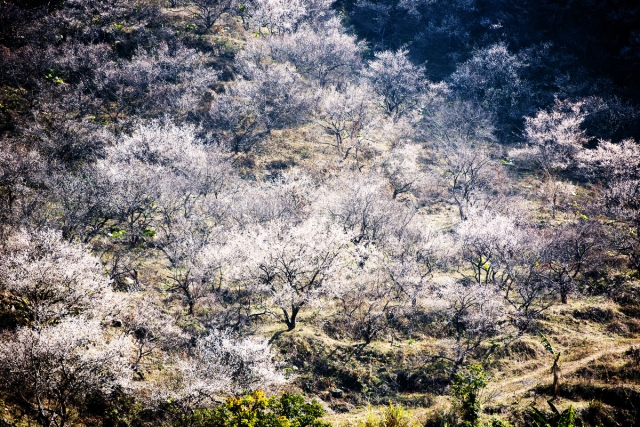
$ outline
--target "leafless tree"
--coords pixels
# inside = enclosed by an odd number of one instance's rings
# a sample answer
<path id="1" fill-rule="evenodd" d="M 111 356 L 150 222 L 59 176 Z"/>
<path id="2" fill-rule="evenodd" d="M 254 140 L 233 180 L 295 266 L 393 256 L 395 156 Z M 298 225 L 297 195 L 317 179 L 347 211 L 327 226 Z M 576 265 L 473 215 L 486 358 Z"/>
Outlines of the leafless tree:
<path id="1" fill-rule="evenodd" d="M 505 320 L 506 312 L 501 295 L 491 286 L 473 283 L 465 284 L 451 281 L 438 287 L 437 294 L 444 304 L 443 308 L 450 326 L 452 355 L 448 356 L 440 356 L 453 362 L 453 372 L 466 363 L 469 356 L 481 349 L 481 345 L 489 338 L 497 334 L 501 325 Z"/>
<path id="2" fill-rule="evenodd" d="M 631 140 L 625 140 L 618 144 L 605 141 L 600 141 L 596 150 L 585 150 L 579 154 L 579 162 L 586 175 L 601 182 L 605 188 L 601 194 L 601 205 L 608 214 L 622 222 L 622 226 L 612 227 L 612 242 L 617 251 L 627 257 L 631 266 L 640 272 L 640 181 L 638 177 L 640 173 L 640 149 L 637 143 Z"/>
<path id="3" fill-rule="evenodd" d="M 456 230 L 460 239 L 460 257 L 473 272 L 473 281 L 479 284 L 492 285 L 501 292 L 505 300 L 513 309 L 513 321 L 522 330 L 527 329 L 533 320 L 556 301 L 555 289 L 546 277 L 546 267 L 545 263 L 549 241 L 525 224 L 518 224 L 513 218 L 490 211 L 475 212 L 468 220 L 461 223 Z"/>
<path id="4" fill-rule="evenodd" d="M 469 210 L 481 200 L 487 198 L 495 173 L 493 167 L 494 135 L 493 121 L 489 113 L 469 102 L 456 101 L 450 102 L 437 98 L 428 108 L 423 120 L 423 129 L 437 159 L 434 163 L 435 172 L 439 174 L 459 212 L 460 218 L 465 220 Z"/>
<path id="5" fill-rule="evenodd" d="M 383 158 L 380 166 L 384 175 L 387 179 L 393 191 L 392 198 L 395 199 L 401 194 L 412 193 L 425 184 L 428 179 L 420 161 L 423 154 L 420 146 L 416 145 L 406 145 L 405 147 L 393 149 Z"/>
<path id="6" fill-rule="evenodd" d="M 352 338 L 364 340 L 364 345 L 368 345 L 385 331 L 391 327 L 394 319 L 402 314 L 403 309 L 409 304 L 407 296 L 403 294 L 402 290 L 393 284 L 384 270 L 379 265 L 384 263 L 384 257 L 371 246 L 367 247 L 360 246 L 353 251 L 353 260 L 343 272 L 341 278 L 333 292 L 338 303 L 337 324 L 341 328 L 345 328 Z"/>
<path id="7" fill-rule="evenodd" d="M 330 135 L 335 138 L 334 144 L 339 153 L 343 153 L 345 149 L 349 151 L 362 139 L 363 135 L 371 124 L 373 113 L 372 108 L 374 100 L 371 96 L 371 91 L 368 85 L 361 83 L 346 86 L 342 91 L 331 88 L 324 91 L 319 102 L 319 110 L 316 116 L 316 122 Z"/>
<path id="8" fill-rule="evenodd" d="M 88 311 L 100 303 L 100 295 L 110 288 L 110 281 L 105 276 L 99 260 L 88 253 L 85 246 L 66 242 L 61 239 L 60 233 L 52 230 L 30 232 L 22 231 L 12 236 L 0 258 L 0 287 L 7 295 L 16 312 L 16 316 L 20 324 L 28 325 L 36 328 L 61 321 L 66 316 Z"/>
<path id="9" fill-rule="evenodd" d="M 138 293 L 119 293 L 112 295 L 114 302 L 113 307 L 109 310 L 104 322 L 116 328 L 121 328 L 122 334 L 130 336 L 132 343 L 131 368 L 141 381 L 145 379 L 145 374 L 156 367 L 155 362 L 167 360 L 166 354 L 181 348 L 185 348 L 188 341 L 188 335 L 181 330 L 171 316 L 159 308 L 149 296 Z"/>
<path id="10" fill-rule="evenodd" d="M 469 145 L 461 140 L 438 147 L 437 151 L 440 156 L 442 178 L 445 182 L 450 196 L 457 207 L 461 219 L 465 220 L 468 216 L 468 211 L 485 196 L 492 182 L 492 161 L 488 147 L 482 144 Z"/>
<path id="11" fill-rule="evenodd" d="M 169 269 L 168 278 L 170 282 L 167 290 L 178 294 L 188 307 L 188 315 L 195 315 L 194 307 L 198 301 L 215 293 L 220 287 L 223 281 L 222 270 L 225 259 L 224 243 L 212 242 L 203 247 L 201 242 L 194 242 L 193 247 L 187 240 L 185 251 L 181 255 L 180 259 L 174 261 L 173 265 Z"/>
<path id="12" fill-rule="evenodd" d="M 362 67 L 360 54 L 363 49 L 362 43 L 358 43 L 355 37 L 345 33 L 338 19 L 334 18 L 317 30 L 307 25 L 301 27 L 296 32 L 266 39 L 271 57 L 276 60 L 283 63 L 288 62 L 294 65 L 299 73 L 314 79 L 322 88 L 330 84 L 341 85 L 352 78 L 354 73 Z"/>
<path id="13" fill-rule="evenodd" d="M 216 97 L 211 106 L 209 114 L 210 128 L 218 140 L 235 152 L 248 151 L 273 130 L 305 121 L 310 111 L 313 101 L 304 82 L 298 73 L 289 66 L 275 63 L 266 68 L 255 68 L 248 70 L 248 79 L 240 79 L 228 86 L 226 92 Z"/>
<path id="14" fill-rule="evenodd" d="M 449 79 L 452 89 L 461 97 L 472 101 L 477 105 L 484 105 L 503 122 L 501 128 L 510 129 L 509 125 L 520 120 L 524 114 L 528 114 L 532 104 L 531 100 L 532 92 L 529 82 L 521 77 L 526 64 L 520 57 L 510 51 L 504 43 L 498 43 L 475 51 L 470 59 L 459 65 Z M 506 136 L 502 130 L 502 137 Z"/>
<path id="15" fill-rule="evenodd" d="M 604 240 L 598 222 L 586 220 L 579 220 L 575 223 L 569 223 L 551 230 L 547 238 L 549 243 L 545 249 L 545 256 L 544 275 L 560 298 L 562 303 L 566 304 L 570 295 L 574 293 L 584 274 L 590 271 L 596 271 L 601 264 Z"/>
<path id="16" fill-rule="evenodd" d="M 232 10 L 236 7 L 236 2 L 233 0 L 195 0 L 194 3 L 198 10 L 197 14 L 198 18 L 202 23 L 205 31 L 208 31 L 219 19 L 223 14 Z"/>
<path id="17" fill-rule="evenodd" d="M 299 169 L 284 172 L 276 179 L 264 181 L 256 185 L 247 184 L 234 194 L 231 202 L 233 206 L 230 215 L 237 226 L 242 229 L 249 227 L 255 224 L 263 224 L 280 221 L 290 224 L 299 224 L 309 217 L 312 213 L 314 198 L 314 191 L 318 189 L 318 184 L 306 173 Z"/>
<path id="18" fill-rule="evenodd" d="M 31 218 L 35 215 L 40 204 L 44 202 L 43 197 L 35 189 L 39 187 L 45 187 L 48 181 L 46 172 L 47 166 L 45 161 L 36 150 L 28 150 L 16 143 L 4 138 L 0 151 L 0 218 L 4 227 L 15 228 L 26 222 L 30 222 Z"/>
<path id="19" fill-rule="evenodd" d="M 307 23 L 315 27 L 319 26 L 335 15 L 330 7 L 332 3 L 328 0 L 295 0 L 291 1 L 281 0 L 254 0 L 248 5 L 246 13 L 253 24 L 257 26 L 259 32 L 262 34 L 262 29 L 265 27 L 269 35 L 289 33 L 296 32 L 302 23 Z"/>
<path id="20" fill-rule="evenodd" d="M 580 127 L 586 116 L 582 108 L 582 102 L 575 103 L 557 100 L 550 111 L 539 111 L 535 116 L 526 118 L 525 134 L 528 143 L 527 147 L 510 151 L 510 156 L 522 161 L 539 167 L 544 173 L 546 177 L 575 166 L 577 155 L 586 141 L 585 132 Z"/>
<path id="21" fill-rule="evenodd" d="M 388 279 L 412 306 L 416 306 L 431 284 L 430 282 L 435 272 L 445 270 L 450 264 L 455 253 L 455 243 L 442 232 L 419 215 L 415 215 L 407 226 L 396 230 L 390 234 L 378 250 L 384 254 L 380 263 L 380 269 L 385 271 Z"/>
<path id="22" fill-rule="evenodd" d="M 130 384 L 131 390 L 144 402 L 152 408 L 161 408 L 169 399 L 188 414 L 197 409 L 209 407 L 214 404 L 216 396 L 234 394 L 250 390 L 270 390 L 286 382 L 274 353 L 266 340 L 252 337 L 240 337 L 228 330 L 214 330 L 194 340 L 193 346 L 179 357 L 173 357 L 165 362 L 173 368 L 171 378 L 161 381 L 150 377 L 147 381 L 135 381 Z"/>
<path id="23" fill-rule="evenodd" d="M 119 386 L 126 384 L 128 374 L 130 374 L 128 357 L 131 349 L 131 343 L 126 337 L 108 340 L 98 320 L 86 320 L 81 317 L 69 317 L 57 324 L 35 329 L 25 327 L 18 329 L 12 337 L 0 343 L 0 368 L 3 378 L 1 387 L 15 396 L 16 402 L 28 416 L 44 427 L 64 427 L 74 421 L 74 407 L 80 404 L 84 398 L 92 394 L 107 395 Z"/>
<path id="24" fill-rule="evenodd" d="M 336 222 L 348 232 L 352 234 L 353 243 L 376 242 L 383 241 L 389 235 L 405 227 L 414 215 L 414 211 L 398 201 L 393 199 L 386 188 L 385 180 L 373 174 L 365 175 L 357 174 L 353 176 L 347 176 L 335 182 L 336 190 L 328 194 L 323 203 L 330 214 L 334 217 Z"/>
<path id="25" fill-rule="evenodd" d="M 251 246 L 242 244 L 245 250 L 246 270 L 249 276 L 245 279 L 252 283 L 257 292 L 261 292 L 268 296 L 269 302 L 277 307 L 282 313 L 284 322 L 290 331 L 296 327 L 297 316 L 303 307 L 312 305 L 330 292 L 332 282 L 340 265 L 340 257 L 348 242 L 348 235 L 332 224 L 321 219 L 313 217 L 298 225 L 292 226 L 281 222 L 270 224 L 243 235 L 243 242 L 253 242 Z"/>
<path id="26" fill-rule="evenodd" d="M 386 51 L 376 54 L 376 59 L 369 64 L 369 69 L 364 74 L 369 78 L 374 89 L 383 99 L 384 112 L 396 120 L 409 113 L 416 104 L 420 93 L 426 87 L 426 80 L 421 69 L 409 61 L 406 49 L 395 52 Z"/>

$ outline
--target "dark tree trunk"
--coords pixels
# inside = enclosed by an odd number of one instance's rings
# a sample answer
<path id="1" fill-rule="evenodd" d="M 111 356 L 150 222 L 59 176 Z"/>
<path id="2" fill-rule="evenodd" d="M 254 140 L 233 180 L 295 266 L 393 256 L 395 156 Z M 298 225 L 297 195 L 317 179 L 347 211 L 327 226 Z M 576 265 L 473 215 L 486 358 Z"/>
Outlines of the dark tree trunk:
<path id="1" fill-rule="evenodd" d="M 299 306 L 293 306 L 292 304 L 291 311 L 291 315 L 289 315 L 288 311 L 284 308 L 282 308 L 283 313 L 285 318 L 285 323 L 288 327 L 288 331 L 291 331 L 295 329 L 296 325 L 296 321 L 297 315 L 301 307 Z"/>

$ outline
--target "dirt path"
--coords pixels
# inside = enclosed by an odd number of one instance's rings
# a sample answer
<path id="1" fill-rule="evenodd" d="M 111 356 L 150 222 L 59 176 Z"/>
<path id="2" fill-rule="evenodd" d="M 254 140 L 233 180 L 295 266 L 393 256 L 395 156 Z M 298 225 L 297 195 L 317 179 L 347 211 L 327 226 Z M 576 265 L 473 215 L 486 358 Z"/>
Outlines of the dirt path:
<path id="1" fill-rule="evenodd" d="M 495 397 L 516 396 L 528 392 L 538 384 L 551 383 L 550 366 L 546 366 L 515 378 L 511 378 L 491 384 L 488 388 L 488 392 Z M 598 359 L 603 356 L 610 354 L 618 354 L 626 351 L 634 345 L 640 344 L 640 342 L 635 342 L 616 346 L 605 348 L 586 357 L 569 362 L 560 362 L 561 374 L 564 377 L 571 375 L 581 368 Z"/>

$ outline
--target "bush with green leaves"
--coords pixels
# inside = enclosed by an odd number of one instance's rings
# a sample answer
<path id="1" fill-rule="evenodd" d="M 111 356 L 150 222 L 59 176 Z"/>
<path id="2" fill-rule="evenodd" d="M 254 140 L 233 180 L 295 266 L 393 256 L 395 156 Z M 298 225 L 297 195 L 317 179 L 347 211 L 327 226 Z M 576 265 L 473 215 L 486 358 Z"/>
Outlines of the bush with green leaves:
<path id="1" fill-rule="evenodd" d="M 576 411 L 571 405 L 561 413 L 552 402 L 548 400 L 548 403 L 552 411 L 552 414 L 546 414 L 534 407 L 532 407 L 532 425 L 535 427 L 572 427 L 576 426 Z"/>
<path id="2" fill-rule="evenodd" d="M 318 419 L 324 415 L 324 410 L 320 404 L 314 400 L 309 403 L 305 402 L 304 397 L 296 394 L 284 393 L 279 396 L 268 397 L 263 391 L 257 391 L 251 394 L 236 398 L 230 398 L 223 404 L 215 408 L 196 411 L 191 418 L 182 424 L 196 427 L 330 427 L 330 424 Z"/>
<path id="3" fill-rule="evenodd" d="M 514 427 L 512 424 L 507 421 L 502 419 L 502 418 L 495 416 L 492 417 L 492 418 L 487 421 L 483 422 L 482 425 L 484 427 Z"/>
<path id="4" fill-rule="evenodd" d="M 454 380 L 451 389 L 451 394 L 457 401 L 457 407 L 459 408 L 461 419 L 460 425 L 466 427 L 477 426 L 482 413 L 482 406 L 480 400 L 480 392 L 486 387 L 488 380 L 488 376 L 481 365 L 472 365 L 455 374 Z"/>
<path id="5" fill-rule="evenodd" d="M 393 405 L 390 401 L 388 406 L 387 406 L 382 414 L 378 415 L 370 412 L 365 420 L 359 423 L 357 427 L 416 427 L 419 425 L 407 412 L 401 405 Z"/>

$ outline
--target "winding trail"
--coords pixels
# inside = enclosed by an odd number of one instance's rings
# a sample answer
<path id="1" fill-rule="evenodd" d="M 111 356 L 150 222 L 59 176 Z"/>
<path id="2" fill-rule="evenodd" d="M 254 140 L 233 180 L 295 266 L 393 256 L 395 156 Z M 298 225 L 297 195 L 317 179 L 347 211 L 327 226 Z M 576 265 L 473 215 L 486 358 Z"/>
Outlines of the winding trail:
<path id="1" fill-rule="evenodd" d="M 510 378 L 490 384 L 487 391 L 492 395 L 496 397 L 517 396 L 527 392 L 539 384 L 551 383 L 550 367 L 546 366 L 514 378 Z M 613 346 L 605 348 L 583 358 L 568 362 L 560 363 L 561 373 L 562 376 L 568 376 L 574 373 L 579 369 L 604 356 L 610 354 L 619 354 L 625 352 L 635 345 L 640 345 L 640 340 L 622 345 Z"/>

